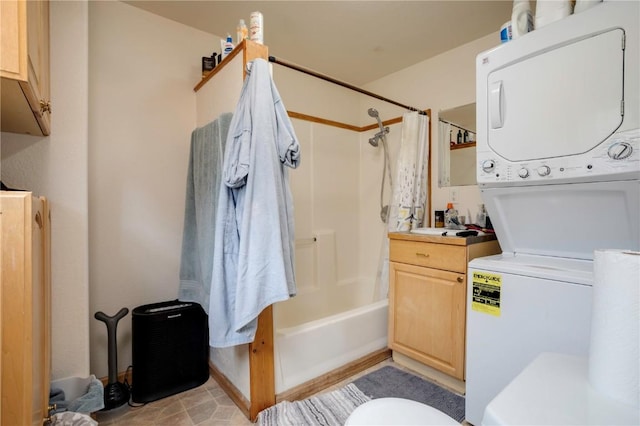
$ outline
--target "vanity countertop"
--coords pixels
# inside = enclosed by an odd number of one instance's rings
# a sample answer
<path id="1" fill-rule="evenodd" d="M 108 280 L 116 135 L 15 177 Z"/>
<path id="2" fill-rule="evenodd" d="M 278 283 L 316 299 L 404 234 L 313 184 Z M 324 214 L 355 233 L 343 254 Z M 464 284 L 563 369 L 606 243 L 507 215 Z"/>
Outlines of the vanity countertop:
<path id="1" fill-rule="evenodd" d="M 466 246 L 479 243 L 496 240 L 495 234 L 488 234 L 476 236 L 465 237 L 451 236 L 429 235 L 420 234 L 409 232 L 389 232 L 388 237 L 392 240 L 399 240 L 434 243 L 452 245 Z M 444 227 L 443 232 L 447 231 Z M 451 232 L 456 232 L 455 230 L 451 230 Z"/>

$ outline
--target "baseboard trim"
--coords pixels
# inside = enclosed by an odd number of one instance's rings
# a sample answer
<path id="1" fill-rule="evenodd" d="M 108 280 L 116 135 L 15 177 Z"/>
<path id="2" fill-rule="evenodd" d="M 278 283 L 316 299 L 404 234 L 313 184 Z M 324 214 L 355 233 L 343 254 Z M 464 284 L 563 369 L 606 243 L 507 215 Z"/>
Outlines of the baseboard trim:
<path id="1" fill-rule="evenodd" d="M 381 362 L 391 357 L 393 352 L 389 349 L 385 348 L 364 356 L 317 378 L 308 381 L 288 390 L 276 395 L 276 402 L 287 401 L 292 401 L 304 399 L 364 370 Z"/>
<path id="2" fill-rule="evenodd" d="M 230 398 L 247 418 L 250 419 L 250 403 L 238 389 L 220 370 L 216 368 L 209 359 L 209 369 L 211 377 L 218 383 L 223 390 Z"/>

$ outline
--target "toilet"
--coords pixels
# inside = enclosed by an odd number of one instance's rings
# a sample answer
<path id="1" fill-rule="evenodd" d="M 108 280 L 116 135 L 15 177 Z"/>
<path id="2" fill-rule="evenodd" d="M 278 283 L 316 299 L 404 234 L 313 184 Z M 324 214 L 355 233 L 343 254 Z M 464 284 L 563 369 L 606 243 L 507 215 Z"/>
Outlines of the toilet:
<path id="1" fill-rule="evenodd" d="M 345 426 L 370 425 L 458 425 L 461 424 L 439 410 L 424 404 L 411 400 L 399 398 L 379 398 L 367 402 L 357 407 L 346 420 Z"/>

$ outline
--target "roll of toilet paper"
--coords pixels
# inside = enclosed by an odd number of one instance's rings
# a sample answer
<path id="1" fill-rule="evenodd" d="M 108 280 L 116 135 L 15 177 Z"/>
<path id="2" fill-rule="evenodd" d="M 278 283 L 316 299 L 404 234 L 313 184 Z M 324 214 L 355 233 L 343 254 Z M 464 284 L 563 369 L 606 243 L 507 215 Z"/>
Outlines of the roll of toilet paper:
<path id="1" fill-rule="evenodd" d="M 591 384 L 597 391 L 619 401 L 640 408 L 640 252 L 617 250 L 596 250 L 594 254 L 594 275 L 591 332 L 588 377 Z"/>

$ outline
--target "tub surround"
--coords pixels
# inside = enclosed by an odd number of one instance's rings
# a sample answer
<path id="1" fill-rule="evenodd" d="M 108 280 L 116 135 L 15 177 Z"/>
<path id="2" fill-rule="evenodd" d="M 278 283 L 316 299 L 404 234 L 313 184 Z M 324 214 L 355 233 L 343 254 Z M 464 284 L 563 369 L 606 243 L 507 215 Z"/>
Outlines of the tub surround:
<path id="1" fill-rule="evenodd" d="M 433 379 L 443 382 L 441 372 L 453 379 L 447 385 L 459 391 L 464 384 L 467 265 L 471 259 L 500 253 L 500 247 L 494 234 L 471 237 L 449 237 L 414 234 L 407 232 L 389 234 L 390 242 L 390 272 L 388 342 L 396 360 L 396 352 L 411 360 L 429 367 L 440 374 Z M 431 375 L 428 368 L 420 373 Z M 416 365 L 406 365 L 410 368 Z"/>

